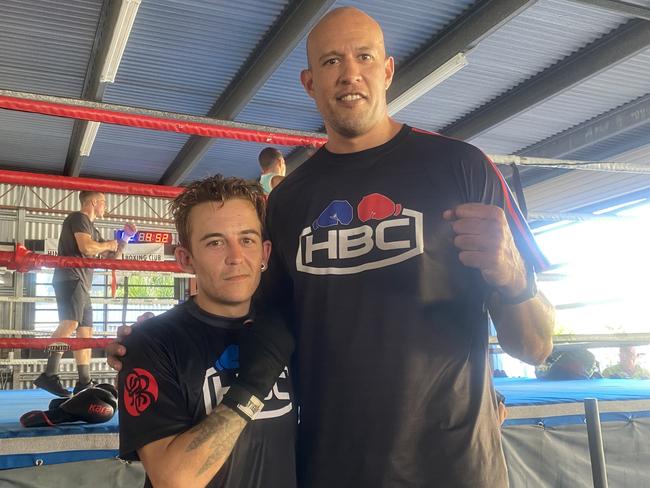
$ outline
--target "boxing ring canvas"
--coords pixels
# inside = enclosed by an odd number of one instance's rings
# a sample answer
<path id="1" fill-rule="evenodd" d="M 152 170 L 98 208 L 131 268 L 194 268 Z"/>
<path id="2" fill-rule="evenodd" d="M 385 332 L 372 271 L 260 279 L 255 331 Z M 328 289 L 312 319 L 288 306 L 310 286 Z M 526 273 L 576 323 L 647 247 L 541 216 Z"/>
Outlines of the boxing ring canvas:
<path id="1" fill-rule="evenodd" d="M 583 398 L 595 398 L 599 400 L 608 481 L 610 486 L 620 488 L 650 487 L 650 380 L 614 380 L 544 381 L 529 379 L 495 378 L 495 387 L 505 395 L 509 415 L 502 429 L 504 449 L 508 467 L 511 487 L 544 488 L 593 488 Z"/>
<path id="2" fill-rule="evenodd" d="M 52 427 L 24 428 L 19 421 L 20 416 L 30 410 L 47 410 L 49 402 L 55 397 L 42 390 L 6 390 L 0 392 L 0 469 L 6 469 L 39 465 L 117 457 L 118 443 L 118 421 L 116 415 L 107 423 L 95 424 L 76 423 L 59 425 Z"/>
<path id="3" fill-rule="evenodd" d="M 512 488 L 592 488 L 592 483 L 583 402 L 585 397 L 594 397 L 599 400 L 609 484 L 613 487 L 633 488 L 650 487 L 650 380 L 594 380 L 545 382 L 540 380 L 496 378 L 495 385 L 506 397 L 509 414 L 503 428 L 504 447 Z M 72 424 L 30 429 L 23 428 L 18 421 L 21 414 L 34 409 L 44 410 L 53 396 L 41 390 L 0 390 L 0 487 L 3 482 L 22 487 L 53 486 L 74 480 L 76 486 L 103 486 L 101 480 L 106 480 L 108 486 L 141 486 L 144 480 L 141 464 L 127 464 L 115 459 L 118 447 L 118 416 L 103 424 Z M 86 484 L 76 480 L 92 466 L 93 481 Z"/>
<path id="4" fill-rule="evenodd" d="M 0 395 L 0 485 L 24 488 L 56 486 L 98 487 L 102 486 L 125 487 L 142 486 L 144 482 L 144 473 L 140 463 L 127 464 L 117 459 L 118 447 L 118 420 L 117 415 L 108 422 L 100 424 L 87 424 L 79 423 L 27 429 L 20 424 L 19 419 L 22 414 L 30 410 L 46 410 L 53 395 L 41 390 L 1 390 Z"/>

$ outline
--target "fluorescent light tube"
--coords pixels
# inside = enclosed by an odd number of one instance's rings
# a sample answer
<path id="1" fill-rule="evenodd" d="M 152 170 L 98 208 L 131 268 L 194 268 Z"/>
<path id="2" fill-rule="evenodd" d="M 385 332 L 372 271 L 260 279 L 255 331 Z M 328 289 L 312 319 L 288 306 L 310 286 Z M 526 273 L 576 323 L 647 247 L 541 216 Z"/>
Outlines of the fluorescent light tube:
<path id="1" fill-rule="evenodd" d="M 94 142 L 99 128 L 100 124 L 99 122 L 89 121 L 86 125 L 82 139 L 80 147 L 80 156 L 89 156 Z"/>
<path id="2" fill-rule="evenodd" d="M 127 43 L 141 0 L 122 0 L 117 18 L 109 45 L 105 61 L 100 74 L 100 82 L 105 83 L 113 83 Z"/>
<path id="3" fill-rule="evenodd" d="M 468 64 L 466 56 L 462 53 L 458 53 L 431 73 L 423 78 L 405 91 L 388 104 L 388 111 L 389 115 L 393 115 L 424 95 L 436 86 L 456 73 Z"/>

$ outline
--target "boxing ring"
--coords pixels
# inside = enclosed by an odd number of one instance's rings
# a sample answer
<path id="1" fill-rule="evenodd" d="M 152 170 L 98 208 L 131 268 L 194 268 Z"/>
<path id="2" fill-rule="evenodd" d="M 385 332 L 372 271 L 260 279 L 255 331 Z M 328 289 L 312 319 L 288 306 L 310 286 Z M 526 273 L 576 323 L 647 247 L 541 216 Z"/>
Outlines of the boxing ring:
<path id="1" fill-rule="evenodd" d="M 54 397 L 44 390 L 32 389 L 34 390 L 12 390 L 0 391 L 0 445 L 0 470 L 99 459 L 112 458 L 117 456 L 118 442 L 118 420 L 116 415 L 107 423 L 95 424 L 80 423 L 70 424 L 62 424 L 51 427 L 24 428 L 18 420 L 23 413 L 32 410 L 43 410 Z"/>
<path id="2" fill-rule="evenodd" d="M 587 438 L 582 400 L 588 396 L 597 398 L 601 404 L 606 459 L 612 486 L 623 487 L 650 486 L 650 381 L 615 380 L 540 382 L 535 380 L 495 379 L 496 387 L 506 396 L 509 416 L 503 427 L 504 446 L 512 487 L 580 488 L 592 486 Z M 0 485 L 28 487 L 35 486 L 139 486 L 144 480 L 141 464 L 116 460 L 118 445 L 118 416 L 103 424 L 73 424 L 26 429 L 19 424 L 18 417 L 28 410 L 45 410 L 53 397 L 42 390 L 0 390 Z M 284 145 L 322 146 L 326 141 L 323 134 L 294 131 L 101 103 L 0 90 L 0 108 L 48 115 L 204 136 L 228 138 Z M 53 188 L 68 190 L 91 190 L 107 193 L 172 199 L 183 189 L 176 187 L 37 174 L 0 170 L 0 184 Z M 69 266 L 138 271 L 180 272 L 174 262 L 131 262 L 119 260 L 64 258 L 33 253 L 18 243 L 13 251 L 0 251 L 0 265 L 16 272 L 26 272 L 43 267 Z M 621 163 L 577 162 L 492 155 L 495 163 L 573 168 L 585 170 L 647 172 L 646 168 L 625 166 Z M 35 347 L 39 348 L 82 347 L 74 340 L 0 338 L 0 348 Z M 107 339 L 95 339 L 94 347 L 104 347 Z"/>
<path id="3" fill-rule="evenodd" d="M 567 381 L 543 381 L 535 379 L 494 378 L 495 387 L 506 397 L 508 417 L 502 428 L 503 444 L 512 487 L 558 488 L 588 488 L 593 486 L 583 399 L 596 398 L 599 402 L 602 433 L 609 486 L 620 488 L 636 488 L 650 486 L 650 384 L 650 380 L 604 379 Z"/>

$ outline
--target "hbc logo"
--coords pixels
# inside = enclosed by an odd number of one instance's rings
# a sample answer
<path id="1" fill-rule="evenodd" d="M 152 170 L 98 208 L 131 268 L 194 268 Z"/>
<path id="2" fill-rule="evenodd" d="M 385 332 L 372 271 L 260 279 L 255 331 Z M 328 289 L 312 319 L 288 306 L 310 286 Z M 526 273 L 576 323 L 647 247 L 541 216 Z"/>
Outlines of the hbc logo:
<path id="1" fill-rule="evenodd" d="M 352 274 L 393 265 L 423 253 L 423 240 L 422 213 L 405 208 L 384 195 L 377 193 L 373 193 L 363 197 L 357 206 L 357 219 L 365 225 L 350 227 L 354 220 L 354 209 L 347 200 L 334 200 L 324 209 L 310 227 L 305 228 L 301 234 L 296 260 L 297 271 L 313 274 Z"/>
<path id="2" fill-rule="evenodd" d="M 223 397 L 230 388 L 230 384 L 236 372 L 231 368 L 221 368 L 219 364 L 223 364 L 224 353 L 217 362 L 216 367 L 212 367 L 206 370 L 203 385 L 203 398 L 206 415 L 209 415 L 214 408 L 221 403 Z M 289 413 L 292 409 L 292 403 L 288 389 L 288 371 L 286 367 L 270 392 L 263 400 L 265 405 L 262 411 L 256 416 L 255 420 L 279 417 Z"/>

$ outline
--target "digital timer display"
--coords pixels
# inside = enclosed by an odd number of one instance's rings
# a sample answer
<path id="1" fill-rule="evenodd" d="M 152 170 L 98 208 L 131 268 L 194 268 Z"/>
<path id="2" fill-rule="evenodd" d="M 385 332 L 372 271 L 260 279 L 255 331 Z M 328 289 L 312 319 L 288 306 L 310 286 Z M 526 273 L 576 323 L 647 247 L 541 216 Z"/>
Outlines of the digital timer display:
<path id="1" fill-rule="evenodd" d="M 168 232 L 154 231 L 138 231 L 129 239 L 128 243 L 151 243 L 170 244 L 172 241 L 172 234 Z M 122 230 L 115 231 L 116 239 L 121 240 L 125 240 L 124 231 Z"/>

